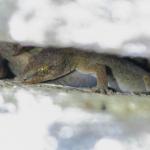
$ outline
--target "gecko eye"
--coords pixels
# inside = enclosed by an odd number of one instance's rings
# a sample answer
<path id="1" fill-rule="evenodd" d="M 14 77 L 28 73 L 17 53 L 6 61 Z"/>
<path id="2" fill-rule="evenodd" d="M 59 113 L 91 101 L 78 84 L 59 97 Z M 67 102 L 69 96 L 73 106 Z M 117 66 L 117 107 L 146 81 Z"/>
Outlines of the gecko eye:
<path id="1" fill-rule="evenodd" d="M 43 66 L 39 68 L 38 68 L 37 72 L 38 70 L 38 73 L 45 74 L 47 74 L 49 70 L 49 69 L 47 65 Z"/>

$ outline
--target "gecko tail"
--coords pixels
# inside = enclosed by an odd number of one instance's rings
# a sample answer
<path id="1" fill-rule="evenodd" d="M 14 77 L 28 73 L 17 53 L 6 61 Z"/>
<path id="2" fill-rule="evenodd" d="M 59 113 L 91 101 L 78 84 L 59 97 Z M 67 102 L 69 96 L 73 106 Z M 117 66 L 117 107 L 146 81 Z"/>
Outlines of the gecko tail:
<path id="1" fill-rule="evenodd" d="M 145 85 L 147 93 L 148 92 L 150 92 L 150 75 L 144 75 L 143 78 Z"/>

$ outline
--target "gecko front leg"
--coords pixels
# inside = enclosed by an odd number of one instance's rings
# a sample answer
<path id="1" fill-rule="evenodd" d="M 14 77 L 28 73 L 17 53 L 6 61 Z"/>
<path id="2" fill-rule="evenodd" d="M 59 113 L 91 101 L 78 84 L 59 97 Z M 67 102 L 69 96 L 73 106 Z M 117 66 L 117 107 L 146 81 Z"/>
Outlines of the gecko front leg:
<path id="1" fill-rule="evenodd" d="M 77 67 L 77 69 L 82 71 L 83 72 L 92 73 L 96 74 L 97 85 L 91 89 L 92 91 L 93 92 L 106 94 L 110 94 L 114 92 L 114 90 L 109 88 L 108 87 L 108 78 L 107 74 L 106 67 L 105 65 L 99 64 L 98 63 L 92 64 L 90 63 L 86 65 L 79 63 Z"/>
<path id="2" fill-rule="evenodd" d="M 111 94 L 115 91 L 112 89 L 108 88 L 108 77 L 106 69 L 106 66 L 105 65 L 97 64 L 96 63 L 95 69 L 97 80 L 97 84 L 96 88 L 92 89 L 96 92 L 106 94 Z"/>

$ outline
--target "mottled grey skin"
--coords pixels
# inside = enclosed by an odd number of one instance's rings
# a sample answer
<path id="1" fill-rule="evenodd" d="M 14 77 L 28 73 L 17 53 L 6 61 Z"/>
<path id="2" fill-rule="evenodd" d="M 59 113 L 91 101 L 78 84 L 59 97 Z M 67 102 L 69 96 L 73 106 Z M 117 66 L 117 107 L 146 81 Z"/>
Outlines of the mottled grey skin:
<path id="1" fill-rule="evenodd" d="M 2 58 L 7 60 L 8 62 L 8 64 L 11 70 L 15 75 L 19 77 L 22 73 L 27 65 L 28 65 L 29 61 L 33 55 L 37 53 L 41 50 L 43 49 L 40 48 L 33 52 L 34 51 L 30 50 L 30 53 L 27 51 L 24 52 L 24 49 L 20 44 L 16 43 L 4 42 L 0 42 L 0 54 Z"/>
<path id="2" fill-rule="evenodd" d="M 23 70 L 27 63 L 27 58 L 25 53 L 22 55 L 24 56 L 23 58 L 21 54 L 20 56 L 14 56 L 14 55 L 19 48 L 20 50 L 21 46 L 18 44 L 14 44 L 6 42 L 0 42 L 0 53 L 2 57 L 8 61 L 8 64 L 14 74 L 19 75 Z"/>
<path id="3" fill-rule="evenodd" d="M 149 90 L 149 79 L 149 73 L 143 69 L 138 66 L 127 60 L 113 55 L 99 54 L 92 52 L 87 52 L 72 48 L 55 48 L 51 47 L 47 48 L 34 48 L 28 51 L 24 51 L 18 44 L 6 43 L 0 43 L 0 53 L 3 57 L 9 61 L 9 65 L 14 74 L 24 83 L 32 83 L 30 84 L 42 82 L 49 80 L 54 80 L 64 76 L 75 70 L 78 70 L 82 72 L 89 73 L 95 73 L 97 77 L 97 84 L 96 91 L 101 92 L 108 93 L 108 80 L 106 72 L 106 67 L 110 69 L 115 80 L 121 91 L 126 92 L 144 92 Z M 20 55 L 14 55 L 18 53 Z"/>
<path id="4" fill-rule="evenodd" d="M 150 74 L 143 69 L 138 66 L 137 66 L 131 62 L 126 60 L 122 58 L 117 57 L 117 56 L 101 54 L 100 55 L 96 54 L 84 54 L 79 56 L 81 60 L 81 56 L 82 57 L 85 59 L 87 59 L 88 57 L 90 63 L 97 63 L 106 66 L 110 68 L 115 79 L 120 89 L 125 92 L 143 92 L 147 91 L 143 78 L 145 74 L 146 75 L 149 77 Z M 86 68 L 87 61 L 85 64 L 84 64 Z"/>
<path id="5" fill-rule="evenodd" d="M 20 45 L 16 43 L 0 42 L 0 51 L 4 58 L 8 60 L 8 64 L 11 69 L 15 76 L 16 74 L 16 79 L 21 80 L 23 79 L 23 73 L 25 68 L 29 62 L 29 61 L 33 56 L 34 55 L 38 53 L 43 49 L 41 48 L 34 48 L 30 46 L 31 47 L 23 47 Z M 96 79 L 90 76 L 91 75 L 86 76 L 82 75 L 77 72 L 74 72 L 64 77 L 62 77 L 56 80 L 51 81 L 50 83 L 62 85 L 66 86 L 79 87 L 92 87 L 96 85 L 95 80 Z M 0 55 L 0 78 L 2 79 L 6 77 L 7 77 L 8 69 L 6 66 L 4 66 L 3 58 Z M 41 55 L 40 58 L 41 60 Z"/>
<path id="6" fill-rule="evenodd" d="M 97 77 L 101 76 L 101 72 L 98 71 L 101 69 L 101 66 L 106 66 L 110 68 L 115 79 L 120 89 L 125 92 L 143 92 L 147 91 L 143 78 L 146 74 L 149 78 L 149 73 L 143 69 L 137 66 L 131 62 L 113 55 L 99 54 L 91 52 L 86 52 L 80 51 L 76 49 L 70 48 L 63 48 L 59 49 L 55 48 L 46 48 L 48 49 L 43 49 L 39 54 L 34 56 L 31 60 L 30 65 L 28 65 L 26 69 L 23 77 L 25 81 L 26 82 L 31 83 L 35 83 L 44 81 L 49 80 L 53 80 L 62 76 L 74 70 L 80 70 L 83 72 L 91 73 L 89 72 L 96 73 Z M 106 80 L 106 86 L 104 81 L 102 88 L 100 85 L 98 88 L 107 89 L 108 87 L 107 81 Z M 104 76 L 103 79 L 108 78 Z"/>
<path id="7" fill-rule="evenodd" d="M 2 59 L 6 59 L 8 61 L 8 65 L 10 68 L 12 72 L 16 77 L 17 80 L 24 81 L 24 77 L 25 79 L 28 75 L 38 71 L 42 73 L 44 75 L 39 80 L 40 76 L 36 77 L 35 78 L 33 81 L 33 83 L 36 83 L 44 81 L 51 80 L 61 77 L 71 72 L 69 65 L 65 65 L 67 64 L 66 59 L 64 61 L 64 55 L 60 55 L 56 54 L 55 56 L 55 51 L 53 52 L 53 56 L 50 57 L 48 52 L 46 54 L 44 49 L 44 53 L 40 52 L 41 50 L 42 52 L 43 48 L 35 48 L 29 49 L 30 47 L 27 49 L 27 47 L 24 47 L 18 44 L 19 43 L 0 42 L 0 53 L 2 57 L 0 59 L 0 78 L 3 78 L 7 76 L 6 74 L 7 72 L 6 68 L 4 68 L 2 63 Z M 40 66 L 45 67 L 44 70 L 39 70 L 41 69 Z M 29 68 L 34 68 L 28 70 L 29 65 L 30 66 L 33 66 Z M 49 69 L 49 72 L 47 72 L 47 65 Z M 32 60 L 36 60 L 34 61 L 32 63 Z M 35 79 L 37 81 L 35 82 L 34 81 Z"/>
<path id="8" fill-rule="evenodd" d="M 43 50 L 37 54 L 33 55 L 31 59 L 30 60 L 29 65 L 25 68 L 23 73 L 22 75 L 22 79 L 27 83 L 36 83 L 45 81 L 49 80 L 53 80 L 68 74 L 72 72 L 75 69 L 71 63 L 71 57 L 66 53 L 63 52 L 65 51 L 58 51 L 57 49 L 53 48 L 49 49 L 45 48 L 45 50 L 43 47 Z"/>

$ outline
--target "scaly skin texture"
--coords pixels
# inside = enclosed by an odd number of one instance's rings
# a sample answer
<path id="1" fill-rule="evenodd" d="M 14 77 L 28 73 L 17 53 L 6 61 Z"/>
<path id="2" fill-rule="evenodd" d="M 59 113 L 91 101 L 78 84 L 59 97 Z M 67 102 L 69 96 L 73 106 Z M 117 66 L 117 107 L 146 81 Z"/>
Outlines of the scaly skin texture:
<path id="1" fill-rule="evenodd" d="M 3 58 L 6 58 L 9 62 L 10 67 L 15 75 L 17 75 L 22 82 L 27 83 L 37 83 L 49 80 L 53 80 L 61 77 L 66 75 L 75 70 L 79 70 L 86 73 L 95 73 L 97 78 L 97 86 L 95 91 L 99 92 L 108 93 L 108 78 L 107 74 L 106 67 L 110 69 L 115 80 L 121 91 L 126 92 L 142 92 L 149 91 L 149 85 L 150 77 L 148 72 L 138 66 L 127 60 L 113 55 L 99 54 L 92 52 L 87 52 L 72 48 L 55 48 L 51 47 L 47 48 L 35 48 L 31 50 L 25 51 L 19 46 L 19 50 L 15 45 L 11 46 L 11 45 L 5 47 L 0 45 L 0 52 Z"/>
<path id="2" fill-rule="evenodd" d="M 32 50 L 31 48 L 29 53 L 28 50 L 25 46 L 25 48 L 19 44 L 17 43 L 4 42 L 0 42 L 0 54 L 2 58 L 7 60 L 8 62 L 8 64 L 13 74 L 17 76 L 18 78 L 21 75 L 25 68 L 28 63 L 29 65 L 29 61 L 33 55 L 37 53 L 43 49 L 41 48 L 37 48 L 37 49 L 32 51 Z M 7 75 L 5 74 L 1 75 L 4 77 Z M 7 72 L 6 69 L 5 71 Z M 3 69 L 5 69 L 4 67 Z"/>
<path id="3" fill-rule="evenodd" d="M 107 66 L 111 70 L 114 77 L 120 89 L 125 92 L 142 92 L 149 91 L 149 89 L 148 85 L 149 81 L 150 77 L 148 72 L 138 66 L 137 66 L 131 62 L 113 55 L 99 54 L 91 52 L 80 51 L 76 49 L 70 48 L 45 48 L 39 53 L 30 59 L 30 63 L 25 69 L 22 78 L 27 83 L 35 83 L 42 82 L 48 80 L 53 80 L 58 78 L 74 70 L 79 70 L 83 72 L 90 73 L 95 73 L 97 77 L 97 84 L 96 91 L 101 92 L 107 93 L 108 91 L 108 79 L 106 69 Z M 146 80 L 144 80 L 145 78 L 144 77 L 146 76 Z"/>
<path id="4" fill-rule="evenodd" d="M 22 45 L 16 44 L 14 44 L 6 42 L 0 42 L 0 53 L 3 59 L 6 59 L 8 62 L 8 64 L 14 74 L 18 76 L 21 73 L 28 62 L 28 58 L 29 58 L 28 54 L 24 53 L 23 54 L 23 58 L 22 55 L 15 56 L 15 52 L 16 54 L 18 50 L 19 52 L 22 47 L 20 46 Z"/>

